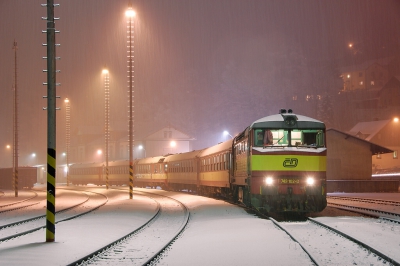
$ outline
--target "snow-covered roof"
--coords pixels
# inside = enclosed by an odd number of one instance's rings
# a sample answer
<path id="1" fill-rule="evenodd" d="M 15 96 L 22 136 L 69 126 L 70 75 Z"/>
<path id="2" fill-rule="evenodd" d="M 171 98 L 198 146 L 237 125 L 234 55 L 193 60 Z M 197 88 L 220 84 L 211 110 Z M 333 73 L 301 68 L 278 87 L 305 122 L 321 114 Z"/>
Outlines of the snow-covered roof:
<path id="1" fill-rule="evenodd" d="M 370 150 L 374 156 L 376 154 L 392 153 L 394 151 L 387 148 L 377 144 L 371 142 L 366 140 L 352 135 L 338 130 L 336 129 L 331 128 L 327 130 L 327 134 L 329 134 L 329 132 L 335 132 L 342 135 L 347 139 L 348 138 L 352 138 L 358 141 L 363 144 L 368 145 L 370 146 Z"/>
<path id="2" fill-rule="evenodd" d="M 378 120 L 380 121 L 361 122 L 355 125 L 349 132 L 350 135 L 359 137 L 364 136 L 363 138 L 368 141 L 369 141 L 391 121 L 389 120 Z"/>

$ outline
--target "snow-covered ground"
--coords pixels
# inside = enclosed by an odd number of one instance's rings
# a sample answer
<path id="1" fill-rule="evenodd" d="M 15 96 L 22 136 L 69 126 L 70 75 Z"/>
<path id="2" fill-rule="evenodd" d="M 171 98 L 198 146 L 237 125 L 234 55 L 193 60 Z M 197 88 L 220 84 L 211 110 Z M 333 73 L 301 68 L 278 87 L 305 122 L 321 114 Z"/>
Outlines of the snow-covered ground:
<path id="1" fill-rule="evenodd" d="M 314 265 L 297 243 L 290 239 L 288 235 L 275 226 L 271 221 L 258 218 L 240 208 L 219 200 L 173 192 L 158 191 L 157 192 L 173 197 L 187 205 L 190 209 L 191 217 L 188 227 L 175 243 L 169 248 L 159 262 L 160 265 Z M 152 216 L 157 208 L 153 200 L 137 195 L 130 201 L 127 192 L 123 194 L 114 190 L 107 191 L 103 188 L 91 188 L 95 191 L 105 193 L 110 197 L 107 205 L 87 215 L 68 221 L 56 224 L 56 241 L 52 243 L 45 243 L 45 229 L 0 244 L 0 265 L 65 265 L 134 230 Z M 375 245 L 382 251 L 399 261 L 400 239 L 400 226 L 375 219 L 350 216 L 340 217 L 318 217 L 317 220 L 326 223 L 339 230 L 343 230 Z M 307 223 L 284 223 L 285 228 L 297 227 L 296 239 L 310 243 L 319 250 L 313 249 L 322 259 L 321 265 L 348 265 L 349 260 L 358 265 L 388 265 L 372 255 L 366 258 L 364 252 L 346 253 L 340 242 L 332 242 L 328 236 L 319 234 L 319 230 L 307 230 Z M 0 220 L 6 219 L 8 215 L 16 215 L 11 213 L 0 213 Z M 59 197 L 55 204 L 65 204 Z M 0 201 L 6 200 L 3 195 Z"/>

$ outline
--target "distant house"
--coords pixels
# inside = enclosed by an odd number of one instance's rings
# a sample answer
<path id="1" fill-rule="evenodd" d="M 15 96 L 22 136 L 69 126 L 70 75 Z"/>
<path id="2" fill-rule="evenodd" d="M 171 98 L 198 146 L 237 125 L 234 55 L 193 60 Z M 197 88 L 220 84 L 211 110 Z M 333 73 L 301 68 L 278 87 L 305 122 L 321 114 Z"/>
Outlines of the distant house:
<path id="1" fill-rule="evenodd" d="M 400 162 L 398 158 L 398 152 L 400 148 L 400 121 L 394 119 L 389 120 L 385 120 L 365 122 L 361 122 L 355 125 L 349 132 L 349 134 L 358 138 L 381 145 L 388 148 L 388 149 L 393 150 L 389 153 L 382 154 L 378 153 L 372 157 L 372 166 L 373 170 L 386 169 L 393 168 L 397 167 L 400 168 Z"/>
<path id="2" fill-rule="evenodd" d="M 192 150 L 192 145 L 191 141 L 196 139 L 183 132 L 171 126 L 167 126 L 147 136 L 141 140 L 135 141 L 134 156 L 136 158 L 151 157 L 164 155 L 169 154 L 188 152 Z M 121 152 L 120 157 L 128 158 L 128 141 L 127 137 L 120 140 L 120 150 Z M 141 146 L 141 150 L 140 151 L 139 146 Z"/>
<path id="3" fill-rule="evenodd" d="M 327 129 L 327 143 L 328 147 L 327 160 L 327 180 L 371 180 L 372 170 L 372 157 L 379 154 L 392 153 L 392 150 L 389 149 L 369 141 L 335 129 Z"/>
<path id="4" fill-rule="evenodd" d="M 191 140 L 192 141 L 196 139 L 183 132 L 171 126 L 167 126 L 149 135 L 143 139 L 144 146 L 146 150 L 147 157 L 152 156 L 157 156 L 161 155 L 179 153 L 188 152 L 192 150 Z"/>
<path id="5" fill-rule="evenodd" d="M 369 61 L 361 64 L 348 67 L 344 67 L 340 70 L 343 81 L 343 91 L 347 92 L 357 90 L 376 90 L 381 88 L 389 79 L 389 73 L 388 66 L 391 60 L 390 58 L 384 58 L 379 60 Z"/>

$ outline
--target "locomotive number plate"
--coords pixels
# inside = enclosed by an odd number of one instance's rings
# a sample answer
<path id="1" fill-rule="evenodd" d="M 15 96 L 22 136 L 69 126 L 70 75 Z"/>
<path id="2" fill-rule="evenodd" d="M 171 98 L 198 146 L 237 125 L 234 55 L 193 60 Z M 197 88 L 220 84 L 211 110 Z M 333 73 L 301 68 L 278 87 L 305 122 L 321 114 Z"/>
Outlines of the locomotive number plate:
<path id="1" fill-rule="evenodd" d="M 283 184 L 299 184 L 300 182 L 300 180 L 298 179 L 280 179 L 280 183 Z"/>

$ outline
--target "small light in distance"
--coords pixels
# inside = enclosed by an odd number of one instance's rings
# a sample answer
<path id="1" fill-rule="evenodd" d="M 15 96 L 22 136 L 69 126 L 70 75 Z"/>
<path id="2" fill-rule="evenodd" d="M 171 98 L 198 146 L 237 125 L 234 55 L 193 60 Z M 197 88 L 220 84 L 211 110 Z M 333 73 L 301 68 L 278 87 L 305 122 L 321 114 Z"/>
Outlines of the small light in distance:
<path id="1" fill-rule="evenodd" d="M 268 185 L 272 185 L 273 183 L 273 178 L 272 177 L 268 177 L 265 179 L 265 183 Z"/>
<path id="2" fill-rule="evenodd" d="M 396 117 L 392 120 L 396 123 L 398 123 L 399 122 L 399 118 L 397 117 Z"/>
<path id="3" fill-rule="evenodd" d="M 313 185 L 314 183 L 314 178 L 310 177 L 308 177 L 306 181 L 307 183 L 307 185 Z"/>
<path id="4" fill-rule="evenodd" d="M 98 149 L 100 150 L 97 150 L 97 154 L 100 155 L 102 154 L 102 150 Z"/>

